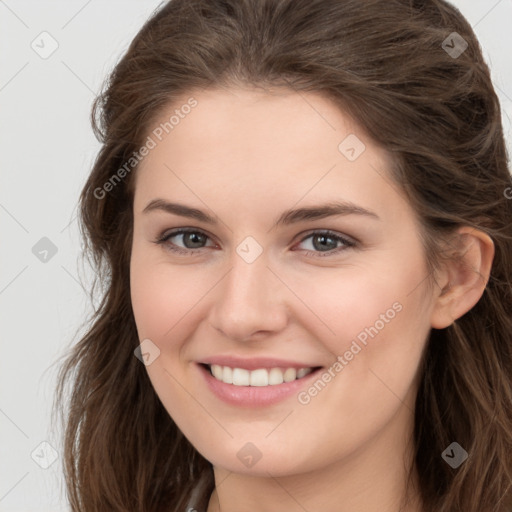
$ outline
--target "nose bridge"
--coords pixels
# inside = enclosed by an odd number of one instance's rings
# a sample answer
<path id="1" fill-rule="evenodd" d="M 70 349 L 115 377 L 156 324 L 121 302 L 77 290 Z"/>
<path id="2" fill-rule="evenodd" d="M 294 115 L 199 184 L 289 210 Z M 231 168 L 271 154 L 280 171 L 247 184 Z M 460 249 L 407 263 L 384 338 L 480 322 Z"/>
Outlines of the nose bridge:
<path id="1" fill-rule="evenodd" d="M 254 259 L 245 257 L 244 244 L 240 244 L 230 261 L 231 270 L 227 273 L 218 288 L 212 308 L 211 322 L 214 327 L 221 331 L 227 336 L 234 339 L 243 340 L 260 331 L 275 331 L 283 328 L 286 323 L 286 314 L 284 306 L 281 302 L 282 294 L 278 289 L 279 282 L 267 266 L 269 262 L 267 261 L 266 254 L 262 253 Z"/>
<path id="2" fill-rule="evenodd" d="M 233 312 L 236 310 L 240 316 L 244 311 L 247 313 L 261 308 L 266 303 L 268 303 L 270 289 L 273 288 L 269 278 L 272 274 L 267 267 L 268 263 L 266 255 L 262 255 L 253 261 L 247 261 L 238 254 L 234 254 L 231 263 L 231 270 L 226 277 L 226 281 L 225 286 L 222 292 L 223 299 Z M 244 309 L 244 305 L 249 306 L 246 311 Z"/>

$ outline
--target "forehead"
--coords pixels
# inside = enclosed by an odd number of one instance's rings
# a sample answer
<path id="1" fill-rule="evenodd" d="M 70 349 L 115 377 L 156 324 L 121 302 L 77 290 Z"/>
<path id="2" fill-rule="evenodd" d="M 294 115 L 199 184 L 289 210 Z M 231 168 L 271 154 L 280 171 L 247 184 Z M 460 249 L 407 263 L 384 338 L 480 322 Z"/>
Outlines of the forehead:
<path id="1" fill-rule="evenodd" d="M 361 138 L 367 138 L 353 120 L 328 99 L 317 93 L 297 93 L 288 89 L 281 88 L 264 92 L 258 89 L 224 89 L 202 90 L 174 102 L 160 112 L 152 132 L 159 142 L 172 142 L 176 149 L 204 146 L 209 151 L 212 143 L 225 142 L 216 148 L 215 156 L 221 157 L 228 155 L 268 159 L 275 155 L 266 153 L 266 149 L 279 149 L 280 161 L 288 150 L 290 158 L 303 147 L 301 159 L 315 147 L 320 151 L 337 154 L 340 137 L 357 132 Z M 194 101 L 194 107 L 188 107 Z"/>
<path id="2" fill-rule="evenodd" d="M 252 89 L 230 89 L 198 91 L 185 96 L 162 111 L 147 133 L 156 144 L 137 168 L 136 196 L 152 199 L 157 194 L 162 195 L 168 192 L 194 198 L 196 203 L 203 196 L 234 204 L 267 201 L 267 207 L 277 203 L 294 203 L 302 199 L 314 201 L 323 200 L 328 193 L 333 200 L 338 195 L 363 204 L 373 195 L 373 207 L 391 200 L 389 169 L 392 161 L 386 151 L 373 143 L 357 123 L 326 97 L 318 94 L 279 89 L 270 92 Z"/>

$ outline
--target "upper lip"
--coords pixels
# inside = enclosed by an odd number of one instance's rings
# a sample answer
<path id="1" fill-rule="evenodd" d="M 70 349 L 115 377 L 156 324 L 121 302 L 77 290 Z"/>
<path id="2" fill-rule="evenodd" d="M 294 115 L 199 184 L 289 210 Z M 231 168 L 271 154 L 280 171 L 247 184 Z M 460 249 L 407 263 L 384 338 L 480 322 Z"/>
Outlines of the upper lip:
<path id="1" fill-rule="evenodd" d="M 308 363 L 304 363 L 288 360 L 272 358 L 273 357 L 263 357 L 241 358 L 229 355 L 223 356 L 220 355 L 207 358 L 198 362 L 202 364 L 225 366 L 250 370 L 279 367 L 284 368 L 294 368 L 298 369 L 303 368 L 314 368 L 322 366 Z"/>

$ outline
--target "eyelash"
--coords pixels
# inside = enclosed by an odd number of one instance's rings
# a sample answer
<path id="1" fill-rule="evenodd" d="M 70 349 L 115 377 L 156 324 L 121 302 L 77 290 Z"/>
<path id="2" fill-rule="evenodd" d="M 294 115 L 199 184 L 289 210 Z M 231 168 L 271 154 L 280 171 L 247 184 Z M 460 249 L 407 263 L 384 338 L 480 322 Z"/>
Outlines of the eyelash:
<path id="1" fill-rule="evenodd" d="M 310 237 L 321 235 L 329 237 L 343 243 L 344 247 L 340 247 L 326 251 L 305 251 L 306 255 L 316 257 L 327 257 L 339 254 L 342 251 L 356 246 L 356 242 L 328 230 L 319 230 L 317 231 L 311 232 L 301 239 L 299 243 L 302 243 Z M 206 248 L 204 247 L 193 249 L 185 249 L 170 243 L 167 243 L 169 239 L 175 236 L 190 233 L 198 233 L 207 237 L 207 238 L 211 238 L 200 230 L 194 229 L 185 229 L 181 228 L 174 231 L 163 234 L 153 242 L 159 245 L 165 246 L 173 252 L 185 255 L 190 255 L 195 254 L 200 250 Z"/>

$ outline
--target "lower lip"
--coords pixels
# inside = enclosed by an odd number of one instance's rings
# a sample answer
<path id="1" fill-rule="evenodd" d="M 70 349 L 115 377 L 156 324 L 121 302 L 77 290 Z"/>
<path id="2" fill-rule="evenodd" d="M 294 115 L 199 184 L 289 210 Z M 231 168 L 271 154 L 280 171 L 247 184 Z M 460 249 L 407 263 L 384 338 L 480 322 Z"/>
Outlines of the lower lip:
<path id="1" fill-rule="evenodd" d="M 315 378 L 322 368 L 316 369 L 306 376 L 287 383 L 283 383 L 278 385 L 264 386 L 238 386 L 220 381 L 211 375 L 210 369 L 199 364 L 198 366 L 200 371 L 203 375 L 209 388 L 218 398 L 227 403 L 243 407 L 258 407 L 270 405 L 277 403 L 295 394 L 297 394 Z"/>

